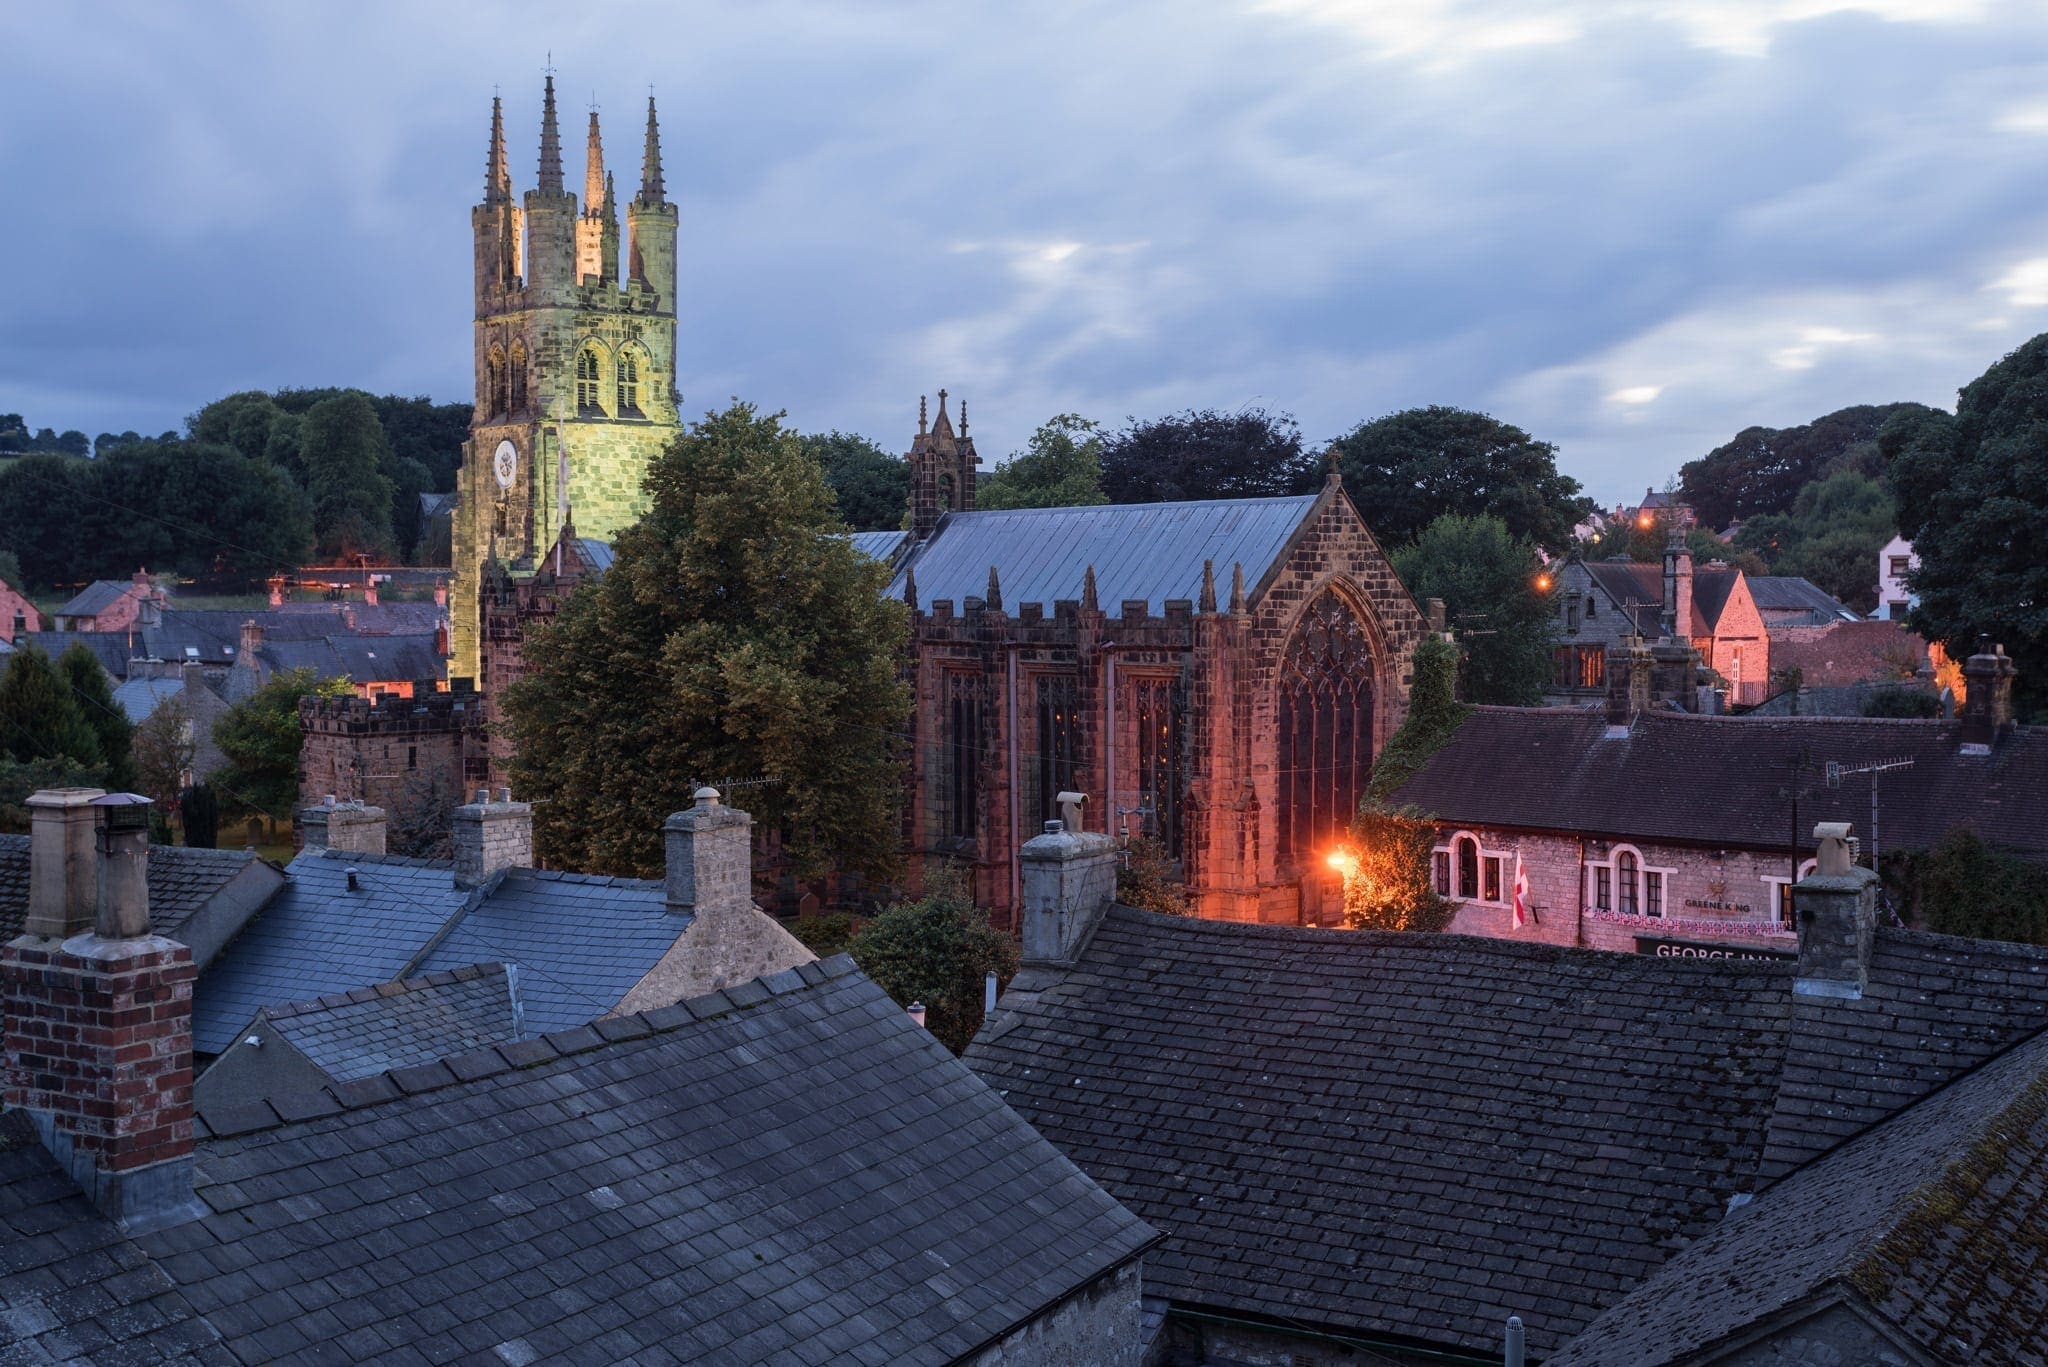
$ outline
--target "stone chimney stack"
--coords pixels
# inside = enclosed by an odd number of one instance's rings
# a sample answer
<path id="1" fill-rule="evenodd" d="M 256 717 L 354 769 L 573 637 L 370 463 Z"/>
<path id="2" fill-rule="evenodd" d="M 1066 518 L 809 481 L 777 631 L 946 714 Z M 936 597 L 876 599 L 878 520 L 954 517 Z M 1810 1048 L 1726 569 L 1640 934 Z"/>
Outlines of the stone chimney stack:
<path id="1" fill-rule="evenodd" d="M 666 905 L 670 912 L 699 916 L 752 908 L 751 815 L 722 804 L 716 788 L 704 787 L 695 791 L 693 807 L 671 814 L 664 824 L 666 864 Z"/>
<path id="2" fill-rule="evenodd" d="M 512 801 L 509 788 L 500 788 L 494 801 L 488 788 L 479 788 L 473 803 L 455 808 L 452 818 L 452 840 L 455 864 L 454 879 L 457 887 L 476 888 L 504 869 L 533 867 L 532 809 L 530 804 Z"/>
<path id="3" fill-rule="evenodd" d="M 1650 709 L 1653 704 L 1652 686 L 1655 658 L 1649 645 L 1639 636 L 1631 636 L 1623 646 L 1608 649 L 1605 667 L 1607 688 L 1606 711 L 1606 737 L 1612 739 L 1626 737 L 1637 715 Z"/>
<path id="4" fill-rule="evenodd" d="M 1693 609 L 1693 573 L 1692 556 L 1681 528 L 1674 524 L 1664 554 L 1664 584 L 1662 624 L 1665 636 L 1689 644 L 1694 634 Z"/>
<path id="5" fill-rule="evenodd" d="M 4 1015 L 4 1041 L 0 1041 L 1 1100 L 27 1114 L 44 1146 L 102 1212 L 130 1234 L 162 1228 L 204 1213 L 193 1192 L 191 994 L 195 971 L 189 948 L 150 932 L 147 885 L 149 802 L 132 794 L 92 798 L 98 849 L 94 920 L 90 928 L 61 940 L 26 933 L 0 950 L 0 1015 Z M 32 882 L 42 873 L 33 864 L 48 846 L 32 846 Z"/>
<path id="6" fill-rule="evenodd" d="M 1987 754 L 2000 736 L 2009 731 L 2013 724 L 2012 690 L 2017 667 L 2005 653 L 2002 645 L 1994 645 L 1987 636 L 1980 636 L 1976 650 L 1964 663 L 1965 697 L 1960 713 L 1962 724 L 1962 753 L 1967 754 Z"/>
<path id="7" fill-rule="evenodd" d="M 1069 966 L 1114 900 L 1116 891 L 1116 841 L 1110 834 L 1077 830 L 1078 822 L 1046 821 L 1043 832 L 1021 846 L 1022 962 L 1027 965 Z"/>
<path id="8" fill-rule="evenodd" d="M 355 801 L 338 804 L 330 794 L 323 803 L 301 809 L 298 814 L 303 848 L 310 850 L 326 849 L 380 855 L 387 853 L 387 815 L 385 809 Z"/>
<path id="9" fill-rule="evenodd" d="M 1795 996 L 1859 1000 L 1867 984 L 1876 925 L 1876 891 L 1879 878 L 1872 870 L 1856 865 L 1850 842 L 1850 823 L 1818 823 L 1814 832 L 1818 847 L 1815 872 L 1791 888 L 1797 918 L 1798 960 Z"/>
<path id="10" fill-rule="evenodd" d="M 241 625 L 239 637 L 238 663 L 254 665 L 257 653 L 262 649 L 265 637 L 264 628 L 253 620 L 247 620 Z"/>
<path id="11" fill-rule="evenodd" d="M 94 842 L 95 811 L 90 803 L 105 794 L 97 788 L 64 788 L 35 792 L 26 801 L 31 813 L 31 860 L 29 908 L 24 926 L 25 936 L 59 941 L 92 930 L 96 911 L 96 880 Z"/>

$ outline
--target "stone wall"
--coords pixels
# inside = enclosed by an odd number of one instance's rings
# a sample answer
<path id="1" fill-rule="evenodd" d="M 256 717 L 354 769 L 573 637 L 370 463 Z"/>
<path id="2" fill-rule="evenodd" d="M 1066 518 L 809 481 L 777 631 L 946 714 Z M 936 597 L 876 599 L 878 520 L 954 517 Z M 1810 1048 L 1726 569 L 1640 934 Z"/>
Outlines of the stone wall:
<path id="1" fill-rule="evenodd" d="M 1137 1367 L 1142 1358 L 1140 1299 L 1142 1287 L 1142 1263 L 1135 1259 L 1101 1277 L 1018 1328 L 993 1345 L 961 1360 L 976 1367 L 1066 1367 L 1085 1363 L 1092 1367 Z"/>
<path id="2" fill-rule="evenodd" d="M 478 695 L 465 690 L 410 699 L 306 698 L 299 703 L 302 740 L 299 767 L 300 807 L 318 805 L 329 795 L 385 808 L 396 822 L 429 799 L 451 808 L 487 779 L 488 767 Z"/>

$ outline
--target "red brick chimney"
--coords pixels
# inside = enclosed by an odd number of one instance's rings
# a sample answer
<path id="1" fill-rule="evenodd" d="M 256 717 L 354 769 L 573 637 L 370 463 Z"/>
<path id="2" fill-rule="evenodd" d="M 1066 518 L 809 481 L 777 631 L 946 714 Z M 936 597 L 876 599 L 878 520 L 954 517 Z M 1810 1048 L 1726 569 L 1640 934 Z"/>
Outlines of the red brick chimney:
<path id="1" fill-rule="evenodd" d="M 114 794 L 90 800 L 96 816 L 97 884 L 92 929 L 63 938 L 26 933 L 0 949 L 0 1059 L 4 1059 L 4 1103 L 27 1114 L 45 1147 L 104 1214 L 132 1234 L 164 1227 L 203 1213 L 193 1193 L 191 995 L 195 970 L 188 947 L 151 933 L 147 889 L 149 801 L 131 794 Z M 48 847 L 32 843 L 32 861 Z M 31 880 L 47 875 L 32 862 Z"/>

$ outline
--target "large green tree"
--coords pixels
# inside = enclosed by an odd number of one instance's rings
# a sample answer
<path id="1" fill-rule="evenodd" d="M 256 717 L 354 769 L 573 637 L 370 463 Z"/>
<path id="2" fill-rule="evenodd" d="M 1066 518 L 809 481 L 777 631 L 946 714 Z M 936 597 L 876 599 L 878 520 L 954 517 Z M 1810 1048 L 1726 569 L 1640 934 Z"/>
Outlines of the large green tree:
<path id="1" fill-rule="evenodd" d="M 0 756 L 23 764 L 38 761 L 67 761 L 99 770 L 104 761 L 97 733 L 87 719 L 63 672 L 40 650 L 30 646 L 8 654 L 4 671 L 0 671 Z"/>
<path id="2" fill-rule="evenodd" d="M 1857 611 L 1870 612 L 1875 606 L 1878 553 L 1895 532 L 1896 512 L 1893 500 L 1875 478 L 1844 468 L 1801 489 L 1786 512 L 1761 515 L 1744 521 L 1733 542 L 1738 551 L 1755 551 L 1774 575 L 1804 576 Z"/>
<path id="3" fill-rule="evenodd" d="M 314 514 L 316 554 L 342 560 L 364 555 L 382 562 L 394 554 L 392 507 L 394 483 L 385 471 L 393 456 L 369 397 L 349 390 L 316 403 L 305 411 L 301 427 L 301 459 Z"/>
<path id="4" fill-rule="evenodd" d="M 1192 410 L 1151 421 L 1128 420 L 1126 426 L 1102 440 L 1100 485 L 1112 504 L 1245 498 L 1297 494 L 1315 489 L 1320 473 L 1318 460 L 1304 451 L 1299 427 L 1291 415 L 1249 406 L 1236 411 Z"/>
<path id="5" fill-rule="evenodd" d="M 802 439 L 805 452 L 818 463 L 833 494 L 840 518 L 854 531 L 892 530 L 901 526 L 906 516 L 910 476 L 908 461 L 887 452 L 864 436 L 835 430 L 827 434 L 809 434 Z"/>
<path id="6" fill-rule="evenodd" d="M 1681 467 L 1678 495 L 1705 526 L 1721 530 L 1734 521 L 1789 511 L 1803 488 L 1844 470 L 1875 477 L 1882 474 L 1883 458 L 1876 443 L 1888 421 L 1902 414 L 1924 414 L 1936 411 L 1911 402 L 1882 405 L 1859 405 L 1838 410 L 1800 426 L 1784 429 L 1747 427 L 1729 442 Z"/>
<path id="7" fill-rule="evenodd" d="M 1532 543 L 1511 533 L 1498 516 L 1445 514 L 1432 521 L 1415 541 L 1394 552 L 1395 569 L 1417 600 L 1442 599 L 1466 657 L 1465 677 L 1468 695 L 1475 703 L 1520 706 L 1537 704 L 1550 674 L 1556 622 L 1549 598 L 1535 587 L 1540 564 Z"/>
<path id="8" fill-rule="evenodd" d="M 1489 415 L 1450 407 L 1432 406 L 1398 412 L 1363 424 L 1331 444 L 1348 493 L 1381 543 L 1393 548 L 1414 539 L 1435 519 L 1445 514 L 1489 515 L 1500 519 L 1511 533 L 1557 555 L 1570 546 L 1574 527 L 1594 509 L 1576 480 L 1557 472 L 1555 447 Z"/>
<path id="9" fill-rule="evenodd" d="M 1072 413 L 1054 416 L 1035 431 L 1025 448 L 976 484 L 976 508 L 1004 509 L 1098 505 L 1107 501 L 1101 483 L 1102 439 L 1098 424 Z"/>
<path id="10" fill-rule="evenodd" d="M 940 873 L 925 898 L 889 907 L 860 928 L 847 948 L 862 970 L 903 1006 L 921 1002 L 927 1009 L 927 1027 L 954 1053 L 963 1052 L 982 1022 L 986 973 L 994 971 L 1002 981 L 1016 974 L 1019 952 L 1014 941 L 992 928 L 986 914 L 973 905 L 958 874 Z"/>
<path id="11" fill-rule="evenodd" d="M 807 875 L 833 868 L 885 877 L 896 864 L 908 694 L 896 671 L 907 636 L 906 608 L 883 596 L 887 572 L 849 545 L 818 465 L 776 416 L 737 402 L 694 423 L 649 467 L 645 482 L 650 511 L 615 539 L 613 568 L 572 595 L 555 620 L 527 643 L 527 676 L 506 691 L 506 712 L 517 741 L 514 783 L 537 799 L 536 842 L 542 858 L 564 867 L 654 876 L 662 868 L 661 824 L 668 813 L 688 805 L 694 784 L 734 775 L 769 779 L 745 795 L 758 823 L 780 833 L 797 872 Z"/>
<path id="12" fill-rule="evenodd" d="M 210 780 L 228 811 L 237 816 L 260 816 L 279 821 L 287 820 L 298 801 L 298 761 L 302 738 L 297 706 L 302 696 L 347 693 L 345 681 L 321 681 L 310 668 L 277 672 L 262 687 L 221 716 L 213 726 L 213 738 L 227 765 Z"/>
<path id="13" fill-rule="evenodd" d="M 1970 654 L 1980 633 L 2004 644 L 2019 669 L 2015 698 L 2028 715 L 2048 713 L 2048 557 L 2041 553 L 2042 530 L 2048 518 L 2048 333 L 2032 338 L 1962 390 L 1954 416 L 1931 410 L 1897 415 L 1881 435 L 1901 532 L 1913 542 L 1920 566 L 1908 579 L 1919 600 L 1908 620 L 1916 630 L 1939 641 L 1958 659 Z"/>
<path id="14" fill-rule="evenodd" d="M 95 734 L 106 786 L 114 791 L 129 791 L 136 782 L 133 749 L 135 730 L 125 711 L 116 703 L 108 676 L 95 655 L 83 644 L 75 641 L 59 656 L 55 667 L 69 689 L 83 719 Z"/>

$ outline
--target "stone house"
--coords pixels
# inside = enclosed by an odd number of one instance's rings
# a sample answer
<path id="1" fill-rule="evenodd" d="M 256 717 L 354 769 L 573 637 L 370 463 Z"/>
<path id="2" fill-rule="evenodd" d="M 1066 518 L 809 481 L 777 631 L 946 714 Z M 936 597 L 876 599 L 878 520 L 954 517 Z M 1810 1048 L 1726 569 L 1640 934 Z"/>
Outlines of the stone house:
<path id="1" fill-rule="evenodd" d="M 1782 958 L 1721 959 L 1619 954 L 1474 937 L 1215 923 L 1112 906 L 1115 848 L 1104 835 L 1051 832 L 1026 845 L 1025 963 L 964 1057 L 1044 1136 L 1163 1236 L 1144 1271 L 1151 1363 L 1496 1364 L 1513 1320 L 1533 1361 L 1625 1367 L 1681 1362 L 2027 1363 L 2048 1356 L 2048 1322 L 2032 1222 L 2048 1193 L 2047 949 L 1934 936 L 1880 925 L 1870 873 L 1851 867 L 1845 826 L 1815 832 L 1819 868 L 1796 888 L 1801 928 Z"/>
<path id="2" fill-rule="evenodd" d="M 1558 621 L 1558 641 L 1553 654 L 1553 678 L 1544 701 L 1562 705 L 1590 705 L 1606 695 L 1605 665 L 1608 655 L 1636 638 L 1655 643 L 1690 643 L 1704 663 L 1726 682 L 1729 703 L 1746 704 L 1762 701 L 1770 689 L 1770 641 L 1768 627 L 1742 571 L 1717 563 L 1695 571 L 1691 551 L 1674 535 L 1661 567 L 1622 560 L 1596 561 L 1568 560 L 1556 569 L 1553 593 Z"/>
<path id="3" fill-rule="evenodd" d="M 401 815 L 401 820 L 412 821 L 427 809 L 449 811 L 469 792 L 484 784 L 489 772 L 480 697 L 465 686 L 451 691 L 377 697 L 303 697 L 298 704 L 301 733 L 298 773 L 301 807 L 314 806 L 329 797 L 366 803 Z"/>
<path id="4" fill-rule="evenodd" d="M 1857 821 L 1880 851 L 1930 848 L 1959 825 L 2032 860 L 2048 862 L 2048 829 L 2040 799 L 2048 790 L 2048 733 L 2011 722 L 2011 660 L 1987 644 L 1965 665 L 1970 698 L 1958 719 L 1921 721 L 1848 717 L 1714 717 L 1640 706 L 1618 691 L 1607 715 L 1580 709 L 1479 708 L 1394 797 L 1432 814 L 1440 834 L 1433 874 L 1439 892 L 1459 904 L 1453 930 L 1553 944 L 1651 952 L 1698 952 L 1700 946 L 1787 951 L 1794 937 L 1788 888 L 1812 867 L 1814 820 Z M 1528 880 L 1529 901 L 1518 925 L 1512 903 L 1518 873 Z"/>
<path id="5" fill-rule="evenodd" d="M 139 876 L 147 826 L 103 833 L 94 910 L 17 937 L 0 950 L 0 1015 L 8 1052 L 0 1073 L 0 1208 L 11 1236 L 0 1260 L 0 1349 L 9 1359 L 98 1363 L 156 1360 L 840 1361 L 1016 1367 L 1069 1362 L 1138 1367 L 1143 1256 L 1158 1236 L 1061 1156 L 845 958 L 804 963 L 657 1009 L 621 1014 L 303 1090 L 195 1104 L 191 1065 L 194 968 L 186 946 L 156 934 Z M 377 1031 L 388 1012 L 341 1024 Z"/>
<path id="6" fill-rule="evenodd" d="M 0 580 L 0 643 L 11 645 L 23 634 L 42 630 L 42 618 L 37 608 L 26 596 L 4 580 Z"/>
<path id="7" fill-rule="evenodd" d="M 152 583 L 145 571 L 138 569 L 129 580 L 99 580 L 91 583 L 53 613 L 54 629 L 61 632 L 124 632 L 159 613 L 167 600 L 163 592 Z"/>
<path id="8" fill-rule="evenodd" d="M 976 901 L 1014 926 L 1022 873 L 1013 855 L 1023 836 L 1057 814 L 1061 791 L 1090 793 L 1082 820 L 1092 831 L 1155 835 L 1181 867 L 1199 915 L 1247 920 L 1314 921 L 1333 914 L 1340 899 L 1324 859 L 1355 807 L 1372 759 L 1405 716 L 1413 650 L 1428 624 L 1334 475 L 1319 494 L 1288 498 L 998 511 L 975 509 L 976 456 L 963 414 L 956 434 L 942 391 L 935 421 L 921 420 L 912 448 L 912 524 L 907 533 L 870 533 L 857 543 L 892 564 L 890 592 L 912 607 L 910 680 L 916 705 L 905 838 L 915 863 L 956 862 L 972 871 Z"/>

